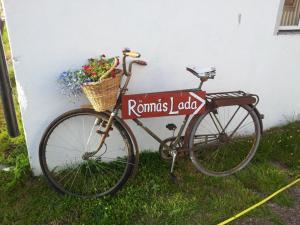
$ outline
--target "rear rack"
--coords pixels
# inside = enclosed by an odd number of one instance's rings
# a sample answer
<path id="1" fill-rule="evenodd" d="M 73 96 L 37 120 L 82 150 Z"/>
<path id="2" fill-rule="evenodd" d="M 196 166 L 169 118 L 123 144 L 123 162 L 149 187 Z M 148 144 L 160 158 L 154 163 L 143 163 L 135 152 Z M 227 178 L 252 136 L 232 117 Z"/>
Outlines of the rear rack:
<path id="1" fill-rule="evenodd" d="M 221 99 L 230 101 L 232 98 L 232 100 L 238 98 L 247 98 L 251 97 L 255 98 L 255 102 L 254 100 L 253 104 L 255 106 L 258 104 L 259 100 L 259 99 L 258 95 L 254 94 L 247 93 L 243 91 L 229 91 L 231 92 L 226 92 L 208 93 L 206 95 L 206 99 L 210 102 L 216 102 Z"/>

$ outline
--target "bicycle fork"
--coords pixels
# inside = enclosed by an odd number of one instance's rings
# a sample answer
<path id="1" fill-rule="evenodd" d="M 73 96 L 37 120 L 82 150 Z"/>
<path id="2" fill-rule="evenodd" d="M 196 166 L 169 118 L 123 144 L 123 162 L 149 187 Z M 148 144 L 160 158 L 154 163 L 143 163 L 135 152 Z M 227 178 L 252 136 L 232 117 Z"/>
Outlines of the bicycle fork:
<path id="1" fill-rule="evenodd" d="M 86 152 L 82 157 L 84 160 L 90 159 L 88 158 L 92 157 L 99 152 L 103 145 L 105 141 L 106 137 L 107 137 L 112 125 L 113 121 L 113 120 L 115 117 L 116 113 L 114 112 L 112 112 L 108 121 L 105 128 L 104 132 L 102 133 L 103 135 L 101 137 L 100 143 L 98 147 L 95 151 L 90 152 Z"/>

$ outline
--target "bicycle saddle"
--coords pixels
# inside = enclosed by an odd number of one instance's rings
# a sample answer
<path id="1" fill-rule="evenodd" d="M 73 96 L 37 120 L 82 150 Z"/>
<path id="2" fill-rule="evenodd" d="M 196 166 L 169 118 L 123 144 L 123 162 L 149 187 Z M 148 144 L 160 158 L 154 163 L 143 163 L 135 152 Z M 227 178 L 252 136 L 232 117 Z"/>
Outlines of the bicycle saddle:
<path id="1" fill-rule="evenodd" d="M 198 77 L 199 79 L 201 75 L 211 75 L 215 74 L 216 70 L 216 68 L 212 67 L 205 67 L 207 68 L 201 67 L 186 67 L 186 70 L 190 72 L 194 75 Z"/>

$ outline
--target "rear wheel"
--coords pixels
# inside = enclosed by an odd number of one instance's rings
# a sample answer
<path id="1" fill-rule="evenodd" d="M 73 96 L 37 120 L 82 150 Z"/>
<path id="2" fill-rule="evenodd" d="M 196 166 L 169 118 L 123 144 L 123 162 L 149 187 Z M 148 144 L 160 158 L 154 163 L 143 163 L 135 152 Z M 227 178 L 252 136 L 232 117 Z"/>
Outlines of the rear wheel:
<path id="1" fill-rule="evenodd" d="M 122 187 L 131 175 L 134 164 L 133 146 L 130 138 L 126 130 L 115 120 L 102 148 L 93 156 L 86 159 L 83 155 L 87 152 L 91 152 L 96 150 L 108 120 L 108 116 L 90 109 L 78 109 L 66 113 L 57 118 L 49 125 L 41 141 L 39 150 L 40 164 L 43 172 L 47 179 L 54 189 L 61 193 L 73 195 L 81 197 L 98 197 L 114 193 Z"/>
<path id="2" fill-rule="evenodd" d="M 189 145 L 190 157 L 193 163 L 199 171 L 207 175 L 214 176 L 225 176 L 230 175 L 240 170 L 246 166 L 254 156 L 259 144 L 261 136 L 261 131 L 258 117 L 254 111 L 254 108 L 247 105 L 235 105 L 233 106 L 225 106 L 206 111 L 202 116 L 200 116 L 193 126 L 189 140 Z"/>

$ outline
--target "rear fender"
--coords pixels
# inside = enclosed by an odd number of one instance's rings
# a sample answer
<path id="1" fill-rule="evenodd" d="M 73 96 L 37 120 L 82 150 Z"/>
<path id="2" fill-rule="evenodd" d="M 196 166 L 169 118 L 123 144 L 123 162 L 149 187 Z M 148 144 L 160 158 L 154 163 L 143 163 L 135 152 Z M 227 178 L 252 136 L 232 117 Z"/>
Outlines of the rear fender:
<path id="1" fill-rule="evenodd" d="M 192 129 L 194 126 L 194 125 L 198 119 L 200 116 L 201 118 L 201 114 L 197 114 L 193 116 L 188 125 L 185 132 L 184 139 L 184 143 L 183 145 L 184 149 L 188 149 L 189 147 L 189 139 Z"/>
<path id="2" fill-rule="evenodd" d="M 263 121 L 262 121 L 264 118 L 264 114 L 261 114 L 258 110 L 254 105 L 248 105 L 253 108 L 254 111 L 259 119 L 260 126 L 261 130 L 261 135 L 263 132 Z"/>

